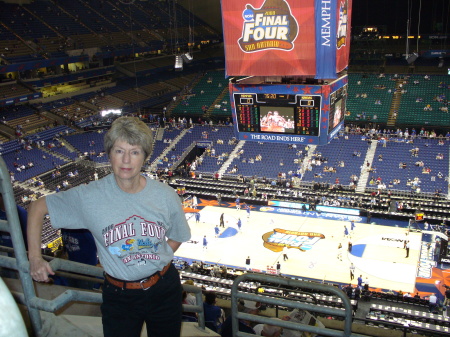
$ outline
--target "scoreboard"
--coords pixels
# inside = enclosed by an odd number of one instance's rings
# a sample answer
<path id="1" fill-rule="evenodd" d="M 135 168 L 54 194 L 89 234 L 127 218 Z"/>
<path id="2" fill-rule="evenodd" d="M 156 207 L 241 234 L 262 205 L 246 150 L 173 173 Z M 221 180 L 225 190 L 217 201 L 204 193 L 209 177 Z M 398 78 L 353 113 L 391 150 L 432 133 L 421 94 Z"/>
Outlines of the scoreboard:
<path id="1" fill-rule="evenodd" d="M 299 135 L 306 135 L 319 136 L 320 127 L 321 95 L 295 95 L 289 94 L 267 93 L 258 94 L 256 93 L 234 93 L 234 99 L 238 121 L 238 132 L 254 132 L 283 133 Z"/>
<path id="2" fill-rule="evenodd" d="M 324 144 L 328 143 L 342 127 L 346 109 L 347 89 L 347 74 L 329 83 L 305 85 L 306 84 L 279 84 L 257 83 L 258 78 L 251 77 L 235 81 L 230 81 L 229 88 L 233 114 L 233 121 L 238 140 L 246 140 L 291 143 Z"/>

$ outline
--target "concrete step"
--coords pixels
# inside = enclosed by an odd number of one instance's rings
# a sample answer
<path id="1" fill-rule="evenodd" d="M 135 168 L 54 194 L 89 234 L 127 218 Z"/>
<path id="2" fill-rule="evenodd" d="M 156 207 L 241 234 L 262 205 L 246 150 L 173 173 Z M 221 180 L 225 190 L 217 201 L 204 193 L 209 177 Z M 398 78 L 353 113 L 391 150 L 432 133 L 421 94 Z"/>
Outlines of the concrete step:
<path id="1" fill-rule="evenodd" d="M 52 314 L 46 313 L 42 316 L 45 320 L 43 325 L 45 336 L 51 337 L 68 336 L 83 337 L 87 336 L 96 337 L 103 337 L 102 321 L 101 317 L 70 315 L 62 315 L 56 316 Z M 189 322 L 183 322 L 182 325 L 181 337 L 199 337 L 208 336 L 215 337 L 220 335 L 207 328 L 204 331 L 199 328 L 197 323 Z M 141 333 L 140 337 L 148 337 L 145 323 Z"/>

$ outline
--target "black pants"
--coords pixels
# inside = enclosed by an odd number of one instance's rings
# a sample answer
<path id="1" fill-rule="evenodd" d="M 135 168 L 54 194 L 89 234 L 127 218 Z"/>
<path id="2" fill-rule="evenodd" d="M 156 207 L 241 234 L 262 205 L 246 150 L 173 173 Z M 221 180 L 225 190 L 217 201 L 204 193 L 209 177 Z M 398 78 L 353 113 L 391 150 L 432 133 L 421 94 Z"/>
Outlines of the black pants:
<path id="1" fill-rule="evenodd" d="M 182 288 L 180 283 L 179 274 L 172 264 L 168 271 L 157 283 L 147 290 L 131 290 L 119 288 L 111 284 L 105 279 L 105 283 L 103 289 L 103 302 L 101 307 L 104 337 L 139 337 L 144 323 L 146 321 L 147 329 L 147 335 L 150 337 L 179 337 L 181 332 L 182 300 Z"/>

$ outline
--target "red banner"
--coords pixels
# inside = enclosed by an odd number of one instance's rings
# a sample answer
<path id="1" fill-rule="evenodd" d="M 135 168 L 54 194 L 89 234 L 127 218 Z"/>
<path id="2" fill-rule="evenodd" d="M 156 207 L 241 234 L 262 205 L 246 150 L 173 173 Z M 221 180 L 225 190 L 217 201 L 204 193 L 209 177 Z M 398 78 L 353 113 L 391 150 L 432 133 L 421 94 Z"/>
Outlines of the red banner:
<path id="1" fill-rule="evenodd" d="M 347 67 L 349 57 L 351 0 L 248 0 L 244 2 L 237 0 L 222 0 L 222 8 L 226 63 L 226 76 L 312 76 L 316 78 L 336 78 L 338 72 Z"/>
<path id="2" fill-rule="evenodd" d="M 352 7 L 352 0 L 338 0 L 337 17 L 336 22 L 338 23 L 337 32 L 336 57 L 336 72 L 340 72 L 348 66 L 349 57 L 350 53 L 351 19 Z"/>
<path id="3" fill-rule="evenodd" d="M 226 69 L 227 75 L 242 75 L 265 76 L 278 75 L 291 76 L 303 74 L 315 75 L 315 51 L 314 0 L 293 1 L 281 0 L 250 0 L 243 2 L 239 0 L 222 0 L 222 8 L 226 63 Z"/>

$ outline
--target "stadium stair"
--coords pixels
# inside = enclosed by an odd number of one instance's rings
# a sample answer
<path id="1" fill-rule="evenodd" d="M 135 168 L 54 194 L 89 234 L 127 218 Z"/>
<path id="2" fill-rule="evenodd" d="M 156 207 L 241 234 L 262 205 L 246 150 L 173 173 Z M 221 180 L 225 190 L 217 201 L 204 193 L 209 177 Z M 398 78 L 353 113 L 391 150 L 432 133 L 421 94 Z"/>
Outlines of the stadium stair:
<path id="1" fill-rule="evenodd" d="M 214 111 L 216 105 L 220 105 L 224 97 L 229 94 L 228 86 L 227 88 L 226 85 L 224 89 L 221 93 L 209 107 L 205 116 L 206 118 L 210 118 L 212 115 Z"/>
<path id="2" fill-rule="evenodd" d="M 398 112 L 400 107 L 401 99 L 402 95 L 400 86 L 399 85 L 404 81 L 402 80 L 397 80 L 396 85 L 395 91 L 393 97 L 387 123 L 387 126 L 391 127 L 395 126 L 397 120 Z"/>
<path id="3" fill-rule="evenodd" d="M 164 136 L 164 131 L 165 129 L 161 127 L 159 128 L 158 128 L 156 133 L 155 140 L 158 141 L 162 141 Z"/>
<path id="4" fill-rule="evenodd" d="M 0 134 L 3 136 L 8 138 L 9 139 L 13 139 L 15 138 L 15 134 L 14 129 L 6 125 L 2 124 L 0 124 Z"/>
<path id="5" fill-rule="evenodd" d="M 307 153 L 307 154 L 303 160 L 301 172 L 305 173 L 308 166 L 309 161 L 310 162 L 317 147 L 316 145 L 309 145 L 309 149 Z"/>
<path id="6" fill-rule="evenodd" d="M 175 148 L 177 144 L 183 137 L 188 131 L 190 129 L 184 129 L 164 150 L 152 163 L 149 168 L 150 171 L 156 171 L 158 163 L 159 160 L 164 158 L 169 151 L 175 146 Z M 164 135 L 164 132 L 161 134 Z M 159 130 L 158 128 L 158 132 L 159 134 Z"/>
<path id="7" fill-rule="evenodd" d="M 357 193 L 362 193 L 365 191 L 365 187 L 369 178 L 370 175 L 365 164 L 365 163 L 369 162 L 371 166 L 372 165 L 375 154 L 376 149 L 378 143 L 375 141 L 373 141 L 368 151 L 367 151 L 364 163 L 361 168 L 361 172 L 356 190 Z"/>
<path id="8" fill-rule="evenodd" d="M 48 323 L 45 327 L 49 329 L 49 332 L 47 336 L 56 336 L 67 335 L 85 337 L 83 336 L 102 337 L 103 335 L 102 321 L 101 317 L 97 317 L 73 315 L 64 315 L 56 316 L 45 312 L 47 320 L 43 322 Z M 203 331 L 198 328 L 198 323 L 190 322 L 182 322 L 182 329 L 180 337 L 190 337 L 211 336 L 209 337 L 219 336 L 218 334 L 207 328 Z M 142 337 L 147 336 L 145 324 L 141 333 Z"/>
<path id="9" fill-rule="evenodd" d="M 66 140 L 68 139 L 64 139 L 64 145 L 70 152 L 74 152 L 80 154 L 80 151 L 74 147 L 71 143 Z"/>
<path id="10" fill-rule="evenodd" d="M 42 321 L 42 328 L 40 332 L 40 337 L 57 337 L 61 336 L 82 337 L 103 337 L 103 329 L 100 308 L 100 304 L 96 303 L 80 302 L 74 302 L 58 310 L 57 314 L 51 312 L 39 311 Z M 197 322 L 183 322 L 180 337 L 198 337 L 205 336 L 214 337 L 219 335 L 209 329 L 201 330 Z M 62 296 L 68 290 L 74 290 L 72 288 L 56 285 L 50 287 L 46 284 L 37 284 L 36 289 L 38 294 L 47 300 L 54 299 L 58 296 Z M 17 279 L 7 278 L 3 278 L 7 288 L 17 296 L 23 296 L 23 291 L 20 283 Z M 25 326 L 31 332 L 31 323 L 28 315 L 23 315 Z M 145 337 L 147 334 L 145 323 L 140 336 Z M 8 326 L 4 328 L 2 331 L 7 331 Z M 25 310 L 21 305 L 20 310 Z M 10 334 L 16 336 L 20 334 Z"/>
<path id="11" fill-rule="evenodd" d="M 229 158 L 225 161 L 221 167 L 218 172 L 222 177 L 226 172 L 226 171 L 233 161 L 236 158 L 237 154 L 245 144 L 245 141 L 239 141 L 239 142 L 230 154 Z"/>
<path id="12" fill-rule="evenodd" d="M 40 150 L 44 152 L 45 152 L 51 156 L 53 156 L 62 160 L 66 162 L 70 162 L 71 160 L 72 159 L 60 153 L 53 151 L 51 151 L 45 147 L 40 147 Z"/>
<path id="13" fill-rule="evenodd" d="M 172 113 L 178 106 L 183 100 L 182 98 L 183 96 L 184 95 L 191 90 L 199 83 L 202 78 L 202 76 L 198 76 L 192 81 L 189 87 L 190 88 L 183 88 L 183 90 L 176 96 L 176 100 L 172 100 L 170 104 L 168 105 L 167 109 L 167 113 L 170 117 L 172 114 Z"/>

